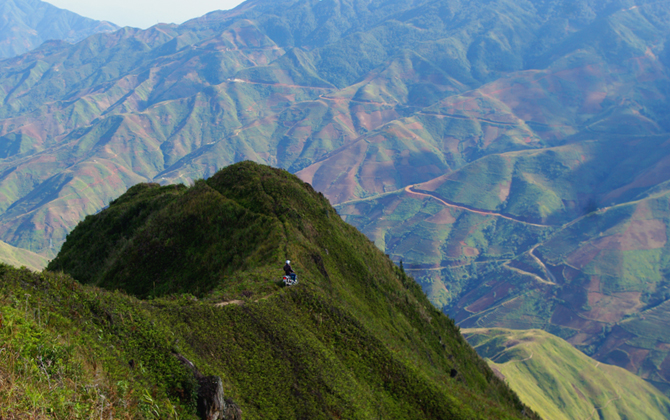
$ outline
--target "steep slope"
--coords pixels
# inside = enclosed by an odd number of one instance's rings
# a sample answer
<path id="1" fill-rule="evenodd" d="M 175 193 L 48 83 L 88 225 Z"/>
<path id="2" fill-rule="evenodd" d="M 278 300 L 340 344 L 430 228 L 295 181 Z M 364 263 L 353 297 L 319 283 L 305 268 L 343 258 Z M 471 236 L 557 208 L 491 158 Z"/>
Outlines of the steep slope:
<path id="1" fill-rule="evenodd" d="M 14 247 L 3 242 L 0 242 L 0 261 L 13 266 L 18 267 L 24 266 L 36 271 L 40 271 L 47 266 L 48 260 L 45 258 L 39 255 L 23 249 Z"/>
<path id="2" fill-rule="evenodd" d="M 449 201 L 423 184 L 405 191 L 338 206 L 345 220 L 358 227 L 396 260 L 404 259 L 406 270 L 417 278 L 433 302 L 464 327 L 542 328 L 566 340 L 597 360 L 622 367 L 650 381 L 666 392 L 670 375 L 667 359 L 670 355 L 666 325 L 668 318 L 668 239 L 670 224 L 670 194 L 660 186 L 657 191 L 645 198 L 628 203 L 598 208 L 561 226 L 529 222 L 521 217 L 492 210 L 478 209 Z M 471 194 L 478 204 L 495 195 Z M 562 180 L 558 177 L 551 180 L 556 186 Z M 488 172 L 482 171 L 478 177 L 485 178 Z M 553 190 L 540 190 L 545 194 L 551 194 Z"/>
<path id="3" fill-rule="evenodd" d="M 159 335 L 158 360 L 169 359 L 170 348 L 176 349 L 206 372 L 222 376 L 226 390 L 249 418 L 469 418 L 520 418 L 533 415 L 493 374 L 460 335 L 454 323 L 431 305 L 416 283 L 390 261 L 368 239 L 340 219 L 323 196 L 286 171 L 244 162 L 225 168 L 206 181 L 197 181 L 192 187 L 139 184 L 94 216 L 89 216 L 75 228 L 49 269 L 71 273 L 78 280 L 152 299 L 143 301 L 85 286 L 81 295 L 103 319 L 91 320 L 126 358 L 144 350 L 120 343 L 131 328 L 122 319 L 138 321 L 133 307 L 140 306 L 147 324 L 153 322 Z M 279 273 L 285 258 L 291 258 L 301 283 L 290 288 L 282 288 Z"/>
<path id="4" fill-rule="evenodd" d="M 58 8 L 48 3 L 37 0 L 1 0 L 0 5 L 0 58 L 7 58 L 19 55 L 36 48 L 46 41 L 51 40 L 60 40 L 71 43 L 75 43 L 93 34 L 113 32 L 119 28 L 115 25 L 105 21 L 98 21 L 80 16 L 72 12 Z"/>
<path id="5" fill-rule="evenodd" d="M 662 201 L 667 198 L 670 155 L 667 94 L 670 35 L 668 3 L 653 0 L 579 1 L 537 0 L 477 2 L 454 0 L 253 0 L 231 11 L 212 13 L 181 25 L 160 25 L 145 31 L 129 29 L 90 37 L 76 45 L 50 43 L 26 55 L 0 62 L 0 240 L 52 258 L 67 234 L 85 215 L 97 212 L 131 186 L 141 182 L 182 183 L 213 175 L 219 168 L 246 159 L 289 169 L 337 204 L 340 212 L 397 261 L 402 259 L 436 304 L 463 325 L 548 329 L 603 361 L 612 361 L 663 386 L 670 361 L 666 335 L 655 329 L 666 319 L 667 243 L 659 236 L 668 225 Z M 653 196 L 659 209 L 649 221 L 617 217 L 591 231 L 586 215 L 598 209 L 630 209 Z M 97 283 L 125 285 L 123 263 L 112 258 L 109 269 L 88 273 Z M 583 241 L 594 245 L 599 255 L 579 268 L 567 257 L 585 251 Z M 655 311 L 629 335 L 618 328 L 647 309 Z M 577 267 L 576 277 L 555 273 L 552 265 Z M 608 222 L 627 232 L 628 245 L 614 245 L 621 238 Z M 606 280 L 589 287 L 589 278 L 606 273 Z M 575 236 L 570 228 L 579 225 L 588 237 Z M 215 268 L 224 273 L 230 263 L 220 261 Z M 182 290 L 177 283 L 165 290 Z"/>
<path id="6" fill-rule="evenodd" d="M 541 330 L 465 329 L 463 333 L 479 354 L 486 358 L 492 368 L 521 396 L 522 400 L 539 413 L 543 418 L 559 420 L 600 418 L 605 419 L 660 419 L 670 417 L 670 400 L 655 388 L 638 377 L 621 368 L 597 362 L 577 350 L 566 342 Z"/>

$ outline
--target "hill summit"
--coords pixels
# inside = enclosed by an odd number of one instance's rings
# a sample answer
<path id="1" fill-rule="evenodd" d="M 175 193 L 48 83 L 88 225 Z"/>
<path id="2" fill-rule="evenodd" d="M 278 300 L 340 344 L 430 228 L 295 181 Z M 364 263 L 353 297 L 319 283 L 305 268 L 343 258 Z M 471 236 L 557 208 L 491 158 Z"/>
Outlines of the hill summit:
<path id="1" fill-rule="evenodd" d="M 247 418 L 369 418 L 478 419 L 536 418 L 504 383 L 498 379 L 461 336 L 455 323 L 431 305 L 419 286 L 358 231 L 342 221 L 325 197 L 288 172 L 244 161 L 221 170 L 207 180 L 196 181 L 191 187 L 141 184 L 130 189 L 100 213 L 86 218 L 71 233 L 57 258 L 50 263 L 49 270 L 62 271 L 87 284 L 83 290 L 95 291 L 95 308 L 89 322 L 120 349 L 121 358 L 135 354 L 145 366 L 151 364 L 130 338 L 140 331 L 124 327 L 119 319 L 143 319 L 154 336 L 152 357 L 169 366 L 179 363 L 169 354 L 178 353 L 193 361 L 203 373 L 221 376 L 226 395 L 231 395 Z M 301 282 L 294 287 L 281 287 L 281 268 L 285 259 L 291 259 Z M 169 398 L 184 398 L 178 384 L 164 391 Z M 118 289 L 148 300 L 139 300 L 122 293 Z M 46 288 L 38 285 L 32 293 Z"/>

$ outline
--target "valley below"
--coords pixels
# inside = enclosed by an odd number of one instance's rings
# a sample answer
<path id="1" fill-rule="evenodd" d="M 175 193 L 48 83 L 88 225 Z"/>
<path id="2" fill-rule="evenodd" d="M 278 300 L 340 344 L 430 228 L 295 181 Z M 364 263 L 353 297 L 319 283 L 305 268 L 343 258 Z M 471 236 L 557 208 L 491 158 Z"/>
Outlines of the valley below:
<path id="1" fill-rule="evenodd" d="M 343 220 L 359 230 L 419 283 L 432 304 L 468 332 L 496 328 L 545 332 L 561 338 L 597 363 L 618 366 L 670 396 L 670 105 L 670 5 L 652 0 L 572 1 L 537 0 L 480 2 L 433 0 L 252 0 L 229 11 L 216 11 L 180 25 L 160 24 L 146 30 L 127 28 L 93 35 L 77 43 L 48 42 L 27 53 L 0 62 L 0 258 L 7 263 L 40 269 L 60 253 L 68 235 L 88 216 L 100 214 L 131 187 L 143 183 L 191 186 L 238 162 L 253 161 L 289 171 L 325 196 Z M 595 396 L 578 415 L 584 417 L 609 403 Z"/>

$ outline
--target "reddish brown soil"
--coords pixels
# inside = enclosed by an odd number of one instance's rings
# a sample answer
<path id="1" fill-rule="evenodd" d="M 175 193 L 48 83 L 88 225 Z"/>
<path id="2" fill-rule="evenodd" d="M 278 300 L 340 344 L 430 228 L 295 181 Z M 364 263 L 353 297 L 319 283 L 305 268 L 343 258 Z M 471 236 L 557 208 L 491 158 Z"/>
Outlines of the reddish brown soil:
<path id="1" fill-rule="evenodd" d="M 594 114 L 602 111 L 601 102 L 606 98 L 607 94 L 606 92 L 593 91 L 588 93 L 585 97 L 580 112 L 586 114 Z"/>
<path id="2" fill-rule="evenodd" d="M 596 276 L 591 276 L 590 279 L 589 283 L 586 289 L 590 292 L 599 292 L 601 291 L 600 287 L 600 283 L 601 283 L 600 277 Z"/>
<path id="3" fill-rule="evenodd" d="M 509 295 L 510 289 L 514 288 L 508 283 L 506 282 L 501 284 L 482 297 L 466 308 L 466 310 L 470 312 L 475 313 L 482 311 L 488 308 L 493 305 L 496 301 L 499 301 L 505 298 Z"/>
<path id="4" fill-rule="evenodd" d="M 620 347 L 626 343 L 630 339 L 635 337 L 635 335 L 625 330 L 616 324 L 612 329 L 611 333 L 607 337 L 605 341 L 600 347 L 597 353 L 593 357 L 598 360 L 603 360 L 604 356 L 613 350 Z"/>
<path id="5" fill-rule="evenodd" d="M 670 381 L 670 354 L 668 354 L 662 363 L 659 370 L 660 370 L 660 374 L 668 381 Z"/>
<path id="6" fill-rule="evenodd" d="M 656 185 L 670 179 L 670 156 L 666 156 L 645 172 L 641 174 L 632 182 L 611 192 L 602 198 L 601 202 L 609 202 L 613 201 L 631 189 L 640 188 L 647 188 L 651 186 Z M 664 144 L 662 147 L 669 147 Z"/>
<path id="7" fill-rule="evenodd" d="M 667 242 L 666 227 L 664 223 L 660 220 L 632 220 L 623 234 L 609 236 L 597 239 L 591 244 L 600 250 L 617 250 L 621 251 L 638 250 L 646 250 L 663 248 Z"/>
<path id="8" fill-rule="evenodd" d="M 600 254 L 601 249 L 595 246 L 588 242 L 586 245 L 576 250 L 568 256 L 567 261 L 568 264 L 577 268 L 582 269 Z"/>
<path id="9" fill-rule="evenodd" d="M 448 208 L 443 208 L 436 214 L 426 219 L 427 222 L 440 225 L 455 223 L 456 219 L 452 214 L 452 209 Z"/>
<path id="10" fill-rule="evenodd" d="M 638 372 L 647 356 L 649 355 L 650 351 L 646 349 L 643 349 L 627 345 L 623 345 L 619 348 L 629 354 L 629 364 L 624 368 L 634 373 Z"/>
<path id="11" fill-rule="evenodd" d="M 474 257 L 478 255 L 479 255 L 479 250 L 476 248 L 464 246 L 462 249 L 463 250 L 463 254 L 468 257 Z"/>
<path id="12" fill-rule="evenodd" d="M 640 300 L 642 293 L 638 292 L 630 292 L 618 293 L 610 295 L 606 295 L 599 292 L 588 292 L 588 302 L 592 309 L 583 315 L 588 318 L 607 323 L 614 323 L 620 321 L 624 315 L 634 313 L 638 311 L 643 306 Z"/>
<path id="13" fill-rule="evenodd" d="M 600 327 L 594 329 L 593 324 L 599 324 L 598 322 L 580 317 L 578 313 L 559 304 L 554 311 L 551 319 L 551 323 L 557 325 L 568 327 L 579 331 L 592 330 L 598 330 Z M 575 344 L 571 338 L 570 342 Z"/>

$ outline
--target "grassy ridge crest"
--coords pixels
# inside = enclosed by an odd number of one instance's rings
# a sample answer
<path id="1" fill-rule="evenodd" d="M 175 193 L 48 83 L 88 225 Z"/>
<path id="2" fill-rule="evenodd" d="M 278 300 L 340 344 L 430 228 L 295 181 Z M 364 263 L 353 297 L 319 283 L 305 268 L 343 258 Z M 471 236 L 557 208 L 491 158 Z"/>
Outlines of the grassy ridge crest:
<path id="1" fill-rule="evenodd" d="M 493 373 L 460 335 L 458 327 L 427 300 L 420 287 L 376 248 L 370 240 L 342 221 L 324 197 L 289 172 L 243 161 L 189 187 L 143 184 L 132 188 L 99 214 L 87 218 L 72 232 L 58 257 L 49 266 L 50 270 L 63 271 L 90 285 L 79 286 L 92 308 L 86 321 L 119 349 L 149 365 L 153 359 L 161 363 L 147 374 L 149 379 L 167 381 L 155 394 L 186 417 L 193 404 L 186 384 L 170 356 L 177 351 L 196 363 L 203 373 L 222 376 L 226 392 L 241 407 L 246 418 L 372 418 L 499 419 L 535 416 Z M 49 300 L 50 289 L 41 281 L 6 281 L 16 303 L 33 298 Z M 282 288 L 280 282 L 281 266 L 286 258 L 292 259 L 301 281 L 296 287 Z M 41 274 L 46 278 L 58 277 L 72 283 L 68 276 Z M 126 322 L 140 318 L 144 328 Z M 10 270 L 10 278 L 20 275 Z M 64 306 L 80 306 L 76 301 Z"/>

